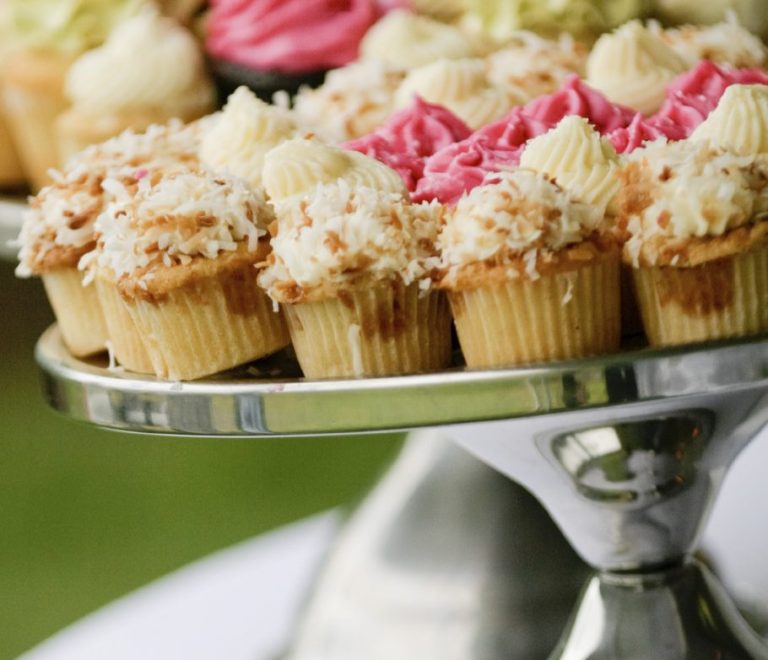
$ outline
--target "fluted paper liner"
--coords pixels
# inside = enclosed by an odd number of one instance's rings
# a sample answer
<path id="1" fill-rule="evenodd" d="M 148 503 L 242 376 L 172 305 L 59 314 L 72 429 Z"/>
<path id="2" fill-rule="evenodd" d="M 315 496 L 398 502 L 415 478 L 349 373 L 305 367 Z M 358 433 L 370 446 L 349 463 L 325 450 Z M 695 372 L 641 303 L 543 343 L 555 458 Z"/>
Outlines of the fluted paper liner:
<path id="1" fill-rule="evenodd" d="M 282 313 L 274 311 L 271 300 L 256 284 L 258 272 L 250 263 L 230 273 L 207 277 L 172 290 L 157 301 L 137 299 L 128 303 L 127 307 L 144 341 L 154 373 L 159 377 L 174 380 L 193 380 L 246 363 L 272 353 L 288 345 L 290 340 Z"/>
<path id="2" fill-rule="evenodd" d="M 743 254 L 715 260 L 690 268 L 658 267 L 634 269 L 634 276 L 640 309 L 646 334 L 652 346 L 663 346 L 749 335 L 768 331 L 768 245 Z"/>
<path id="3" fill-rule="evenodd" d="M 443 293 L 438 291 L 420 292 L 417 283 L 408 286 L 387 283 L 367 289 L 349 291 L 338 297 L 320 301 L 287 305 L 286 314 L 296 355 L 306 378 L 323 378 L 365 376 L 378 376 L 438 370 L 448 365 L 451 351 L 451 322 L 448 304 Z"/>
<path id="4" fill-rule="evenodd" d="M 106 323 L 110 344 L 110 349 L 119 365 L 137 373 L 152 373 L 153 369 L 142 337 L 134 322 L 129 310 L 129 304 L 121 296 L 114 282 L 110 278 L 97 277 L 94 282 Z"/>
<path id="5" fill-rule="evenodd" d="M 617 255 L 607 255 L 578 268 L 568 271 L 545 274 L 535 280 L 521 278 L 468 290 L 448 292 L 460 343 L 467 365 L 473 368 L 481 368 L 533 362 L 560 360 L 613 352 L 619 349 L 620 335 L 620 306 L 619 263 Z"/>
<path id="6" fill-rule="evenodd" d="M 105 351 L 108 337 L 105 321 L 96 291 L 93 286 L 83 287 L 82 282 L 82 274 L 74 267 L 65 267 L 43 273 L 42 280 L 50 303 L 52 307 L 65 343 L 70 352 L 78 358 Z"/>
<path id="7" fill-rule="evenodd" d="M 54 130 L 54 123 L 57 117 L 65 108 L 67 103 L 64 93 L 64 80 L 72 60 L 71 56 L 21 51 L 10 56 L 3 69 L 3 102 L 6 118 L 25 172 L 33 187 L 37 190 L 51 181 L 47 171 L 60 165 Z"/>

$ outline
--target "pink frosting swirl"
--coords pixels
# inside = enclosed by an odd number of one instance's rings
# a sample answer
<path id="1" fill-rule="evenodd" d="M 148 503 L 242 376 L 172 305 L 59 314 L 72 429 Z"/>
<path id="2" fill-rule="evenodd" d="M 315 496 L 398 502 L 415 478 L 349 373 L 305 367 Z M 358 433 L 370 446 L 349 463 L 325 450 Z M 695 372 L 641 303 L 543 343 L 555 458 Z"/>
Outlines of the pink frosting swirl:
<path id="1" fill-rule="evenodd" d="M 656 125 L 670 124 L 679 128 L 677 136 L 667 135 L 672 139 L 682 139 L 688 137 L 700 123 L 702 123 L 716 106 L 726 89 L 732 84 L 768 84 L 768 73 L 758 68 L 733 69 L 723 66 L 719 66 L 708 60 L 703 60 L 692 69 L 676 78 L 666 88 L 666 99 L 662 108 L 649 120 Z"/>
<path id="2" fill-rule="evenodd" d="M 630 152 L 640 147 L 646 142 L 655 140 L 662 137 L 671 140 L 680 140 L 686 137 L 684 128 L 666 117 L 658 117 L 646 118 L 641 113 L 637 113 L 628 127 L 621 127 L 610 132 L 607 136 L 617 152 L 621 154 Z"/>
<path id="3" fill-rule="evenodd" d="M 398 172 L 402 177 L 410 191 L 414 191 L 417 183 L 423 176 L 426 159 L 437 151 L 466 138 L 471 134 L 471 129 L 460 119 L 447 109 L 441 106 L 426 102 L 417 96 L 412 105 L 393 114 L 387 122 L 370 134 L 344 144 L 345 148 L 358 151 L 379 160 Z"/>
<path id="4" fill-rule="evenodd" d="M 211 0 L 211 9 L 207 24 L 207 50 L 212 56 L 258 69 L 297 73 L 321 70 L 342 66 L 358 58 L 359 43 L 366 32 L 393 3 L 386 6 L 374 0 Z"/>

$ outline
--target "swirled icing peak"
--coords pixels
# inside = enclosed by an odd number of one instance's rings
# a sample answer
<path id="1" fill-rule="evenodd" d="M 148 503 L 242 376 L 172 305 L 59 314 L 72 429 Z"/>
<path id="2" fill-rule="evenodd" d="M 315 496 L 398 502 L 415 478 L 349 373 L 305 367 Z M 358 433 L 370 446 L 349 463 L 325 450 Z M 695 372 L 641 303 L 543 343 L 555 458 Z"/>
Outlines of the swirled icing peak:
<path id="1" fill-rule="evenodd" d="M 494 85 L 487 76 L 486 63 L 480 59 L 470 59 L 454 60 L 442 59 L 431 64 L 412 70 L 402 83 L 396 94 L 396 106 L 401 108 L 409 106 L 417 94 L 427 101 L 445 106 L 473 128 L 478 128 L 498 119 L 508 113 L 511 108 L 524 102 L 525 98 L 509 88 Z"/>
<path id="2" fill-rule="evenodd" d="M 355 151 L 350 151 L 324 144 L 314 139 L 295 139 L 284 142 L 267 153 L 264 164 L 262 179 L 269 198 L 276 203 L 288 198 L 303 194 L 313 189 L 319 184 L 332 183 L 342 178 L 353 185 L 360 185 L 407 196 L 407 191 L 398 173 L 376 160 Z"/>
<path id="3" fill-rule="evenodd" d="M 6 0 L 4 9 L 7 13 L 10 35 L 11 39 L 24 46 L 37 49 L 77 53 L 101 44 L 115 27 L 147 5 L 149 0 Z"/>
<path id="4" fill-rule="evenodd" d="M 647 115 L 657 111 L 664 101 L 665 85 L 688 68 L 685 61 L 659 38 L 653 34 L 638 21 L 632 21 L 610 34 L 602 36 L 595 45 L 587 61 L 587 80 L 590 85 L 602 92 L 612 101 L 626 105 Z"/>
<path id="5" fill-rule="evenodd" d="M 373 25 L 361 42 L 361 57 L 384 61 L 403 69 L 410 69 L 429 64 L 441 58 L 468 58 L 476 54 L 471 39 L 458 28 L 405 10 L 398 10 L 389 14 Z"/>
<path id="6" fill-rule="evenodd" d="M 586 119 L 576 116 L 571 116 L 563 119 L 557 126 L 546 133 L 529 141 L 521 155 L 520 166 L 545 174 L 554 179 L 577 199 L 600 208 L 605 211 L 618 189 L 619 183 L 615 173 L 618 163 L 618 157 L 610 142 L 598 134 Z"/>
<path id="7" fill-rule="evenodd" d="M 768 153 L 768 85 L 734 85 L 726 89 L 716 108 L 703 123 L 698 126 L 691 136 L 691 140 L 708 140 L 713 147 L 721 147 L 740 155 L 746 156 Z"/>
<path id="8" fill-rule="evenodd" d="M 340 67 L 358 58 L 360 40 L 382 14 L 375 0 L 236 0 L 213 0 L 207 26 L 207 49 L 215 57 L 263 70 L 273 70 L 297 73 Z"/>
<path id="9" fill-rule="evenodd" d="M 82 55 L 70 68 L 66 81 L 66 94 L 76 108 L 83 110 L 106 113 L 139 110 L 157 110 L 168 116 L 177 116 L 183 119 L 193 119 L 214 106 L 214 88 L 206 73 L 202 55 L 192 34 L 172 19 L 163 17 L 155 10 L 148 8 L 118 26 L 103 45 Z"/>
<path id="10" fill-rule="evenodd" d="M 242 178 L 252 186 L 261 186 L 262 170 L 266 153 L 281 142 L 294 136 L 296 132 L 296 124 L 287 111 L 263 102 L 245 87 L 239 87 L 229 98 L 223 111 L 209 131 L 205 135 L 200 146 L 200 158 L 203 163 L 214 170 L 220 170 Z"/>

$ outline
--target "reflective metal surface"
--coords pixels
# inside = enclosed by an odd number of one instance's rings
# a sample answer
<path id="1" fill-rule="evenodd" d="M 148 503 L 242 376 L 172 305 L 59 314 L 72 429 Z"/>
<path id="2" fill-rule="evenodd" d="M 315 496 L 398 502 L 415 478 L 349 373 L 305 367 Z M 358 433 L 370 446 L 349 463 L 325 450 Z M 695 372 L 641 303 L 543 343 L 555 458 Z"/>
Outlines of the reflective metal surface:
<path id="1" fill-rule="evenodd" d="M 711 346 L 652 351 L 647 349 L 610 356 L 527 368 L 474 371 L 458 369 L 433 374 L 351 380 L 306 381 L 296 377 L 295 366 L 280 361 L 280 356 L 204 381 L 177 383 L 107 370 L 105 357 L 90 361 L 75 360 L 65 349 L 54 326 L 39 340 L 36 356 L 44 374 L 46 396 L 53 407 L 77 419 L 127 431 L 205 435 L 296 435 L 389 430 L 514 418 L 676 397 L 688 394 L 723 391 L 738 385 L 768 383 L 768 341 L 766 337 Z"/>
<path id="2" fill-rule="evenodd" d="M 524 490 L 434 432 L 414 433 L 395 464 L 350 520 L 338 540 L 308 606 L 289 660 L 384 660 L 414 658 L 421 660 L 538 660 L 546 658 L 556 645 L 589 570 L 571 550 L 541 507 Z"/>
<path id="3" fill-rule="evenodd" d="M 552 655 L 552 660 L 614 660 L 618 659 L 689 660 L 743 660 L 768 658 L 768 648 L 744 622 L 710 572 L 695 562 L 682 567 L 657 574 L 596 576 L 589 581 L 582 597 L 581 604 L 558 647 Z"/>

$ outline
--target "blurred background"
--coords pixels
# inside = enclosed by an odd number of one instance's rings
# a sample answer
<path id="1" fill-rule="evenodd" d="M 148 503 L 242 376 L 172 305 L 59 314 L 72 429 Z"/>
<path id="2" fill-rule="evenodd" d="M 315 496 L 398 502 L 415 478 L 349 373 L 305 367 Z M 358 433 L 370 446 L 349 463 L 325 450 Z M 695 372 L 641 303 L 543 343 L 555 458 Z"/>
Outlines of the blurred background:
<path id="1" fill-rule="evenodd" d="M 0 262 L 0 290 L 2 365 L 0 372 L 0 555 L 0 658 L 14 657 L 73 621 L 114 599 L 193 560 L 280 525 L 335 506 L 353 503 L 377 477 L 399 446 L 399 436 L 288 439 L 220 440 L 147 437 L 103 431 L 72 422 L 47 409 L 41 397 L 33 353 L 34 341 L 53 319 L 38 280 L 15 280 L 12 264 Z"/>

